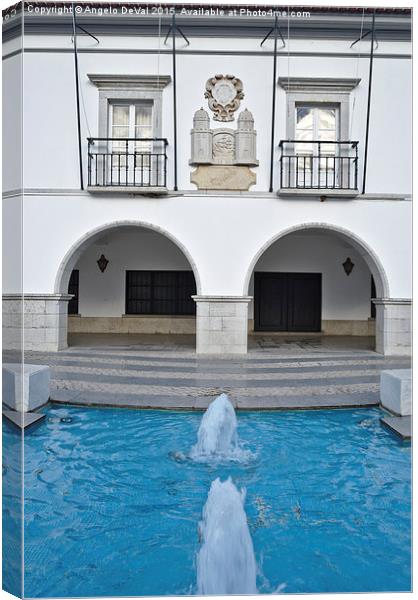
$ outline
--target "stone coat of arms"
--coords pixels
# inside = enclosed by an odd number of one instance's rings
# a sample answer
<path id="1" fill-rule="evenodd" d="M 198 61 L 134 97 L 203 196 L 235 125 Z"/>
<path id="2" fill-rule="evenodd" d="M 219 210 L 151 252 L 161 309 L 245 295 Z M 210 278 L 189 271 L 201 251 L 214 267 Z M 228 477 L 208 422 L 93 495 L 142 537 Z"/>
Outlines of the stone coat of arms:
<path id="1" fill-rule="evenodd" d="M 213 119 L 217 121 L 221 121 L 225 122 L 234 120 L 234 114 L 240 105 L 240 101 L 244 98 L 243 87 L 241 80 L 232 75 L 227 75 L 217 74 L 206 82 L 205 98 L 207 98 L 209 107 L 214 113 Z"/>

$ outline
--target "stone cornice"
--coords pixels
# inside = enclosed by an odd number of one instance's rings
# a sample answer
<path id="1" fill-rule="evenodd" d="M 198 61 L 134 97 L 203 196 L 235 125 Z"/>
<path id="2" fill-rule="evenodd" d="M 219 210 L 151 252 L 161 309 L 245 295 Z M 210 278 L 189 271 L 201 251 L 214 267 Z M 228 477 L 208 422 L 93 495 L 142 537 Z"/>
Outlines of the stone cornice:
<path id="1" fill-rule="evenodd" d="M 278 79 L 278 83 L 286 92 L 322 92 L 344 93 L 351 92 L 360 83 L 361 79 L 355 78 L 336 78 L 290 77 L 281 77 Z"/>
<path id="2" fill-rule="evenodd" d="M 4 191 L 3 198 L 22 198 L 22 196 L 40 196 L 49 197 L 51 196 L 67 198 L 69 196 L 91 197 L 91 193 L 85 190 L 81 190 L 77 188 L 25 188 L 24 190 L 20 189 Z M 262 191 L 250 191 L 246 192 L 238 191 L 224 191 L 226 190 L 215 191 L 183 189 L 178 191 L 168 190 L 166 195 L 170 197 L 178 197 L 182 196 L 191 197 L 206 197 L 210 196 L 225 197 L 247 197 L 266 198 L 277 197 L 277 191 L 272 192 Z M 367 193 L 365 194 L 360 194 L 352 201 L 382 201 L 411 202 L 412 198 L 411 194 L 406 194 L 384 193 L 380 194 L 376 193 Z M 136 194 L 127 193 L 125 197 L 131 197 Z M 142 191 L 137 194 L 143 195 Z"/>
<path id="3" fill-rule="evenodd" d="M 6 293 L 2 295 L 2 300 L 21 300 L 26 301 L 30 300 L 55 301 L 63 300 L 65 301 L 70 300 L 74 296 L 71 294 L 57 294 L 53 293 L 49 294 L 43 294 L 27 293 L 21 292 L 23 293 Z"/>
<path id="4" fill-rule="evenodd" d="M 100 89 L 113 89 L 118 88 L 129 89 L 160 90 L 164 89 L 171 81 L 171 75 L 135 75 L 129 74 L 125 75 L 111 74 L 88 74 L 88 77 L 93 84 Z"/>
<path id="5" fill-rule="evenodd" d="M 412 300 L 408 298 L 374 298 L 376 299 L 372 299 L 372 302 L 377 305 L 410 305 L 412 304 Z"/>
<path id="6" fill-rule="evenodd" d="M 373 8 L 354 8 L 330 6 L 316 7 L 308 6 L 310 18 L 292 19 L 291 39 L 344 39 L 354 41 L 359 35 L 362 24 L 364 9 L 368 15 Z M 237 16 L 187 16 L 182 13 L 182 8 L 191 8 L 191 5 L 178 7 L 177 14 L 178 26 L 187 28 L 187 37 L 213 37 L 215 32 L 217 37 L 240 37 L 260 39 L 260 26 L 270 28 L 274 23 L 274 14 L 265 17 Z M 79 23 L 97 36 L 119 35 L 124 36 L 158 36 L 160 31 L 159 15 L 138 16 L 122 14 L 121 3 L 115 2 L 112 8 L 119 9 L 118 14 L 105 15 L 83 14 L 78 16 Z M 379 41 L 388 40 L 409 41 L 411 36 L 411 8 L 392 8 L 382 7 L 376 9 L 376 28 Z M 67 36 L 72 34 L 72 25 L 71 14 L 64 15 L 54 14 L 42 15 L 25 12 L 25 35 L 53 35 L 59 34 Z M 3 42 L 21 36 L 21 2 L 14 7 L 15 15 L 9 14 L 7 19 L 3 19 Z M 129 6 L 145 7 L 151 13 L 151 4 L 135 4 Z M 63 7 L 63 2 L 54 2 L 53 7 Z M 246 7 L 257 11 L 261 9 L 260 5 L 252 7 Z M 297 10 L 304 10 L 299 5 Z M 13 6 L 6 10 L 13 11 Z M 270 4 L 268 10 L 274 9 Z M 281 9 L 286 10 L 286 5 Z"/>
<path id="7" fill-rule="evenodd" d="M 245 302 L 247 303 L 251 301 L 253 297 L 251 296 L 236 296 L 224 295 L 226 296 L 220 295 L 194 295 L 190 297 L 196 302 L 238 302 Z"/>

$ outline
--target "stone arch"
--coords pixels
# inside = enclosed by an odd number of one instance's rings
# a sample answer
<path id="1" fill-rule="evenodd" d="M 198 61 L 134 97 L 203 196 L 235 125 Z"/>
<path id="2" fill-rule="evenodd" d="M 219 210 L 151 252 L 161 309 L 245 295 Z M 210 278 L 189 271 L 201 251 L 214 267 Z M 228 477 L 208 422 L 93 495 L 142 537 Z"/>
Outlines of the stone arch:
<path id="1" fill-rule="evenodd" d="M 369 268 L 375 281 L 376 287 L 376 293 L 378 298 L 390 298 L 390 288 L 388 279 L 384 268 L 380 260 L 370 246 L 358 236 L 351 231 L 328 223 L 318 223 L 314 222 L 294 226 L 284 229 L 265 242 L 261 248 L 257 252 L 251 261 L 248 269 L 246 273 L 243 290 L 244 295 L 248 294 L 251 277 L 255 267 L 258 261 L 267 249 L 280 239 L 292 233 L 306 229 L 321 230 L 328 230 L 350 243 L 359 253 L 365 261 Z"/>
<path id="2" fill-rule="evenodd" d="M 121 228 L 135 226 L 140 228 L 149 229 L 164 236 L 176 245 L 184 255 L 188 261 L 193 271 L 196 283 L 197 294 L 201 294 L 201 280 L 197 266 L 193 258 L 185 245 L 169 232 L 158 226 L 147 222 L 127 220 L 109 222 L 89 231 L 76 241 L 67 252 L 61 262 L 55 279 L 54 290 L 56 294 L 66 294 L 71 273 L 77 261 L 84 251 L 97 239 L 105 233 Z"/>

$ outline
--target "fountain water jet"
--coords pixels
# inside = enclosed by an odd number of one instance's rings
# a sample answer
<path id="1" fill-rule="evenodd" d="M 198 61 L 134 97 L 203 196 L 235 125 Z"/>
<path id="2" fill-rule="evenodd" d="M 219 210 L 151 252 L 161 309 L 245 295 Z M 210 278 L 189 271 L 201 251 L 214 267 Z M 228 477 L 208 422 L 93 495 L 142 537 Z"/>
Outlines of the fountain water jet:
<path id="1" fill-rule="evenodd" d="M 220 595 L 233 594 L 257 594 L 256 575 L 257 569 L 252 541 L 244 508 L 245 490 L 238 491 L 229 477 L 224 483 L 218 478 L 212 482 L 203 513 L 203 519 L 199 526 L 202 542 L 197 558 L 197 593 L 201 595 L 216 594 Z"/>
<path id="2" fill-rule="evenodd" d="M 240 447 L 237 432 L 237 420 L 234 408 L 227 395 L 223 393 L 214 400 L 211 403 L 204 414 L 198 432 L 198 438 L 190 453 L 190 457 L 194 460 L 203 462 L 209 460 L 242 460 L 247 458 L 251 454 Z"/>

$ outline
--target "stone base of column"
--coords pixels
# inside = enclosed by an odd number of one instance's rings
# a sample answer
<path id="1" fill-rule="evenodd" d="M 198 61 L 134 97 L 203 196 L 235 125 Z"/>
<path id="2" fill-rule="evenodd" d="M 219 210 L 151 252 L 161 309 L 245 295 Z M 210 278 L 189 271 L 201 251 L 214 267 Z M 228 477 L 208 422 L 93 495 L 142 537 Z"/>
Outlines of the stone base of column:
<path id="1" fill-rule="evenodd" d="M 372 300 L 376 306 L 376 351 L 384 355 L 411 355 L 412 336 L 411 321 L 411 299 L 406 299 L 379 298 Z"/>
<path id="2" fill-rule="evenodd" d="M 3 298 L 3 324 L 2 329 L 4 350 L 58 351 L 67 347 L 67 330 L 68 302 L 72 296 L 67 294 L 27 294 L 23 296 L 18 294 L 5 294 Z"/>
<path id="3" fill-rule="evenodd" d="M 248 326 L 248 304 L 252 298 L 248 296 L 193 296 L 197 306 L 196 329 L 196 352 L 200 354 L 215 355 L 246 354 L 247 350 Z"/>

